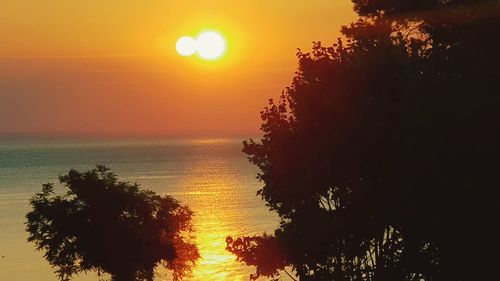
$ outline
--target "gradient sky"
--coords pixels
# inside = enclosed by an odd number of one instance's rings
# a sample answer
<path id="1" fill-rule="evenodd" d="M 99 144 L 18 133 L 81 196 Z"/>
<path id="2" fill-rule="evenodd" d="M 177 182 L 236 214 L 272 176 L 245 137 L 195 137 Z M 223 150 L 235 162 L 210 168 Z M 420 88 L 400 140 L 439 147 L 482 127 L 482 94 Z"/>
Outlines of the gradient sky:
<path id="1" fill-rule="evenodd" d="M 201 1 L 133 0 L 0 0 L 0 135 L 25 134 L 92 135 L 146 135 L 217 136 L 256 134 L 260 124 L 259 112 L 266 104 L 268 98 L 278 96 L 291 81 L 296 65 L 296 49 L 310 50 L 312 40 L 332 44 L 340 35 L 339 28 L 355 19 L 350 1 L 346 0 Z M 182 35 L 195 35 L 205 29 L 216 29 L 228 40 L 228 50 L 224 58 L 214 62 L 206 62 L 194 57 L 187 58 L 178 56 L 175 51 L 175 41 Z"/>

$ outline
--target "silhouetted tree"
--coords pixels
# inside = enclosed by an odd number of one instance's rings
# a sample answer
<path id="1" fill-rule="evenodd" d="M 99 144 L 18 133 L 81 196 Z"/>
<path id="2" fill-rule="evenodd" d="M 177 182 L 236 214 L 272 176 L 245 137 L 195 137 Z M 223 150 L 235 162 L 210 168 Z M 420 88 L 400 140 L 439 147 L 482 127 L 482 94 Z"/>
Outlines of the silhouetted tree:
<path id="1" fill-rule="evenodd" d="M 389 1 L 354 1 L 355 9 L 362 17 L 356 22 L 341 29 L 347 39 L 327 48 L 316 42 L 311 53 L 298 52 L 299 68 L 291 84 L 276 103 L 273 99 L 261 114 L 263 137 L 259 143 L 251 140 L 244 143 L 244 151 L 261 171 L 258 176 L 265 186 L 258 192 L 270 209 L 280 214 L 281 222 L 274 236 L 227 238 L 228 250 L 236 254 L 239 260 L 257 267 L 256 276 L 274 276 L 289 265 L 302 280 L 486 280 L 494 277 L 496 254 L 499 250 L 498 233 L 500 206 L 498 169 L 500 125 L 492 120 L 500 120 L 500 94 L 499 83 L 500 41 L 493 35 L 500 25 L 499 1 Z M 274 257 L 271 262 L 261 256 Z"/>
<path id="2" fill-rule="evenodd" d="M 117 177 L 105 166 L 97 166 L 96 168 L 82 173 L 71 169 L 67 175 L 59 176 L 59 181 L 68 191 L 62 195 L 56 195 L 53 184 L 44 184 L 41 192 L 36 194 L 30 201 L 33 210 L 27 214 L 27 230 L 29 234 L 28 241 L 36 243 L 37 249 L 45 252 L 44 256 L 55 269 L 60 280 L 69 280 L 72 276 L 81 272 L 96 271 L 99 275 L 104 272 L 109 273 L 114 281 L 153 280 L 155 268 L 159 265 L 173 271 L 174 280 L 178 280 L 188 273 L 199 255 L 196 245 L 190 243 L 188 235 L 192 230 L 191 219 L 192 213 L 188 208 L 169 196 L 160 196 L 151 191 L 140 189 L 138 185 L 118 181 Z"/>

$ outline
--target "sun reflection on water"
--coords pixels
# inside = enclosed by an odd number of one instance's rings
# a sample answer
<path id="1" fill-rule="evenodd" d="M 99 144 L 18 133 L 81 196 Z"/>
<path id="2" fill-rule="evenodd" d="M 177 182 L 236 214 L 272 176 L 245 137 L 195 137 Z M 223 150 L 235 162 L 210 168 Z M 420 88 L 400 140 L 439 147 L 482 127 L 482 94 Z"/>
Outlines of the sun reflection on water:
<path id="1" fill-rule="evenodd" d="M 254 269 L 246 267 L 236 261 L 234 256 L 225 250 L 226 245 L 225 238 L 229 235 L 239 235 L 248 231 L 248 227 L 251 222 L 251 210 L 245 209 L 245 197 L 240 194 L 245 187 L 230 170 L 227 163 L 219 159 L 206 159 L 205 161 L 201 161 L 191 168 L 185 181 L 180 183 L 187 188 L 183 196 L 187 196 L 186 201 L 195 213 L 193 220 L 195 228 L 195 240 L 201 256 L 193 270 L 191 280 L 206 280 L 210 281 L 231 280 L 240 281 L 249 280 L 249 275 Z M 249 196 L 254 196 L 255 192 L 250 192 Z"/>

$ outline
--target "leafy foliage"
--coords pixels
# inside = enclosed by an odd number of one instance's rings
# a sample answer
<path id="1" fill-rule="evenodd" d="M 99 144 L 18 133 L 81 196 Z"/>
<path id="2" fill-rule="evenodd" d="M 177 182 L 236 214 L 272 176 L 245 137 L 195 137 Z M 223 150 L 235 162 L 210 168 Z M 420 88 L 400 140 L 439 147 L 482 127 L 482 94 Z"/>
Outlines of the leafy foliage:
<path id="1" fill-rule="evenodd" d="M 280 242 L 273 237 L 265 234 L 261 237 L 260 236 L 250 237 L 244 237 L 234 240 L 231 237 L 227 237 L 226 242 L 228 245 L 227 250 L 236 255 L 238 260 L 252 266 L 256 266 L 256 273 L 250 276 L 250 280 L 256 280 L 262 276 L 266 276 L 271 277 L 273 281 L 277 281 L 279 276 L 276 270 L 285 270 L 285 266 L 288 265 L 278 242 Z"/>
<path id="2" fill-rule="evenodd" d="M 174 280 L 178 280 L 188 273 L 199 255 L 196 246 L 190 243 L 188 235 L 192 230 L 191 219 L 192 213 L 188 208 L 169 196 L 160 196 L 151 191 L 140 189 L 138 185 L 120 181 L 109 169 L 103 166 L 98 166 L 94 169 L 82 173 L 71 169 L 68 174 L 59 177 L 59 181 L 68 191 L 62 195 L 56 195 L 53 184 L 44 184 L 41 192 L 36 194 L 30 201 L 33 210 L 27 214 L 27 230 L 29 234 L 28 241 L 35 243 L 38 250 L 44 250 L 44 256 L 55 269 L 60 280 L 69 280 L 72 276 L 81 272 L 95 271 L 99 274 L 107 272 L 115 281 L 153 280 L 155 268 L 160 264 L 173 271 Z"/>
<path id="3" fill-rule="evenodd" d="M 500 24 L 497 1 L 353 1 L 362 18 L 341 30 L 348 39 L 327 48 L 316 42 L 311 53 L 298 52 L 299 67 L 291 85 L 277 101 L 270 100 L 268 106 L 261 112 L 263 137 L 260 141 L 249 140 L 244 143 L 244 151 L 261 171 L 257 177 L 265 184 L 258 193 L 270 208 L 281 216 L 281 225 L 272 236 L 228 239 L 228 247 L 241 261 L 257 266 L 257 275 L 274 277 L 283 268 L 290 265 L 301 280 L 474 280 L 493 276 L 494 252 L 500 248 L 494 226 L 498 226 L 499 180 L 495 175 L 498 163 L 500 137 L 498 124 L 500 100 L 498 63 L 500 59 L 500 41 L 492 35 Z M 278 261 L 261 260 L 258 254 L 270 250 L 269 244 L 279 244 Z"/>

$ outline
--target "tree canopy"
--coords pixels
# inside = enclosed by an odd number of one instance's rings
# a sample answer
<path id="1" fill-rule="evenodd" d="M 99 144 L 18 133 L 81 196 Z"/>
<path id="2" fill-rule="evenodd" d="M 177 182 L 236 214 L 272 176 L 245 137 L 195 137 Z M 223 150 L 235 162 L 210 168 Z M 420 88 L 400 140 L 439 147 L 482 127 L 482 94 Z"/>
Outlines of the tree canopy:
<path id="1" fill-rule="evenodd" d="M 174 280 L 178 280 L 188 273 L 199 256 L 197 247 L 190 242 L 189 234 L 192 230 L 191 217 L 193 212 L 188 208 L 169 196 L 160 196 L 149 190 L 140 189 L 139 185 L 122 182 L 105 166 L 98 166 L 94 169 L 84 172 L 70 170 L 67 175 L 59 176 L 59 182 L 67 191 L 62 195 L 57 195 L 52 184 L 44 184 L 41 192 L 36 194 L 30 201 L 33 210 L 27 214 L 27 230 L 29 234 L 28 241 L 35 243 L 38 250 L 44 250 L 44 256 L 55 269 L 60 280 L 70 280 L 73 275 L 84 272 L 110 273 L 112 280 L 119 281 L 153 280 L 155 269 L 159 264 L 172 271 Z"/>
<path id="2" fill-rule="evenodd" d="M 228 250 L 236 255 L 240 261 L 258 267 L 255 277 L 264 276 L 275 277 L 280 270 L 290 267 L 301 280 L 476 280 L 493 277 L 498 243 L 499 181 L 497 175 L 500 139 L 499 135 L 500 105 L 499 84 L 500 40 L 494 35 L 500 26 L 499 1 L 388 1 L 354 0 L 355 10 L 361 15 L 358 21 L 341 29 L 347 39 L 328 47 L 316 42 L 311 53 L 298 52 L 299 66 L 292 83 L 277 101 L 270 100 L 269 105 L 261 112 L 263 137 L 260 141 L 249 140 L 244 143 L 244 151 L 261 171 L 258 176 L 265 185 L 258 192 L 269 208 L 279 214 L 281 222 L 274 236 L 227 238 Z M 272 264 L 261 256 L 274 257 Z"/>

